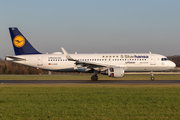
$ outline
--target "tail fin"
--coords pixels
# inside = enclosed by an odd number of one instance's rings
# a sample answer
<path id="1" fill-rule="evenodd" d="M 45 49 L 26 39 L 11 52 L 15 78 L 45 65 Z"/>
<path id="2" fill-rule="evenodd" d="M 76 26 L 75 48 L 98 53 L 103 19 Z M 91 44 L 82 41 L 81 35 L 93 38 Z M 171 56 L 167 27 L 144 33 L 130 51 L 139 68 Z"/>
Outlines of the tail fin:
<path id="1" fill-rule="evenodd" d="M 20 55 L 35 54 L 42 54 L 36 50 L 28 41 L 18 29 L 19 28 L 12 27 L 14 28 L 9 28 L 10 33 L 12 41 L 12 42 L 14 49 L 15 55 Z"/>

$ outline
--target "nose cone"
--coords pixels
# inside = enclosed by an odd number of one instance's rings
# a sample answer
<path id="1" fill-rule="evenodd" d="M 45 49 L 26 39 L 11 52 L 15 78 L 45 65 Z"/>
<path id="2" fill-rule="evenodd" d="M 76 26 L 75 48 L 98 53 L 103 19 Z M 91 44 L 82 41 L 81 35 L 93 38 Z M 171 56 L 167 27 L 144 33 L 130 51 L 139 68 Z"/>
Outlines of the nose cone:
<path id="1" fill-rule="evenodd" d="M 168 66 L 172 69 L 173 69 L 177 66 L 176 65 L 174 62 L 170 61 L 169 62 Z"/>
<path id="2" fill-rule="evenodd" d="M 171 63 L 173 68 L 177 67 L 176 66 L 176 64 L 175 63 L 171 61 L 173 63 Z"/>

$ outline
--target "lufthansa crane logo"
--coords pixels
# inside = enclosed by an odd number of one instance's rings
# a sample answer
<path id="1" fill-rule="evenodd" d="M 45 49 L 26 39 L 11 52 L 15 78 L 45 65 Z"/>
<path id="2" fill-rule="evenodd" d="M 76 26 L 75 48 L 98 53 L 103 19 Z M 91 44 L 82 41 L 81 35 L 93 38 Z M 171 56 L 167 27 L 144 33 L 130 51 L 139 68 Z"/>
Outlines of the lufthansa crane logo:
<path id="1" fill-rule="evenodd" d="M 13 41 L 13 44 L 17 47 L 23 47 L 25 43 L 25 40 L 23 36 L 19 35 L 15 37 Z"/>

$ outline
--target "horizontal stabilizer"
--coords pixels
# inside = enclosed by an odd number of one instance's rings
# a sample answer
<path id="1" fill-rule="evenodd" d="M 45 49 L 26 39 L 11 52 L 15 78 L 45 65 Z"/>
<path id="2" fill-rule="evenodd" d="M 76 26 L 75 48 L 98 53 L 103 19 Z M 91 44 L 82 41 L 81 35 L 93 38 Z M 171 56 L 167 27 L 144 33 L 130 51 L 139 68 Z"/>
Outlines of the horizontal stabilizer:
<path id="1" fill-rule="evenodd" d="M 5 60 L 12 61 L 10 60 L 17 61 L 26 61 L 26 59 L 22 57 L 12 56 L 6 56 Z"/>

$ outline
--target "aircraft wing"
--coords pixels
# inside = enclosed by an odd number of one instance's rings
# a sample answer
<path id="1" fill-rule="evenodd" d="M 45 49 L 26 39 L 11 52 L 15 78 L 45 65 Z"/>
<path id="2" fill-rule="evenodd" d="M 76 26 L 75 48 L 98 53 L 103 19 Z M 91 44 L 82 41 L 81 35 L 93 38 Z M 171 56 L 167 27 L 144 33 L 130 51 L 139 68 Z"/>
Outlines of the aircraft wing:
<path id="1" fill-rule="evenodd" d="M 6 58 L 6 60 L 10 58 L 11 59 L 14 61 L 26 61 L 26 59 L 22 57 L 16 56 L 6 56 L 5 60 Z"/>
<path id="2" fill-rule="evenodd" d="M 103 67 L 107 68 L 112 67 L 116 67 L 118 66 L 106 64 L 93 62 L 85 61 L 81 61 L 73 59 L 64 48 L 61 48 L 66 57 L 69 61 L 75 61 L 76 66 L 77 65 L 81 65 L 82 67 L 86 67 L 91 69 L 96 68 L 105 68 Z"/>

